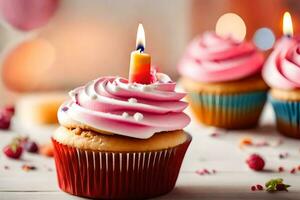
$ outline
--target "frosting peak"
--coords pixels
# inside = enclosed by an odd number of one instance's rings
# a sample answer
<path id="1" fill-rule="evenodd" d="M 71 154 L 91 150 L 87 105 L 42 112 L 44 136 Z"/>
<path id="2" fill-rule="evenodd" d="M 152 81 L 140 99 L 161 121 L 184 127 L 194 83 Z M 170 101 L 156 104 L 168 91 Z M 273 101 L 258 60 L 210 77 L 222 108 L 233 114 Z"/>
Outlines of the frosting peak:
<path id="1" fill-rule="evenodd" d="M 70 92 L 71 100 L 64 103 L 61 107 L 58 113 L 59 122 L 66 127 L 71 127 L 75 125 L 87 127 L 95 130 L 137 138 L 148 138 L 157 132 L 178 130 L 184 128 L 190 122 L 190 118 L 182 111 L 187 107 L 187 103 L 180 101 L 186 94 L 174 92 L 176 84 L 166 75 L 161 73 L 155 73 L 152 84 L 146 85 L 134 83 L 128 83 L 128 80 L 120 77 L 104 77 L 94 80 L 83 86 L 75 89 Z"/>
<path id="2" fill-rule="evenodd" d="M 200 36 L 196 37 L 189 45 L 185 54 L 178 67 L 179 71 L 182 75 L 200 82 L 216 82 L 236 80 L 244 78 L 260 72 L 261 70 L 264 59 L 262 54 L 257 51 L 252 43 L 246 42 L 240 42 L 230 37 L 221 37 L 212 32 L 207 32 Z"/>
<path id="3" fill-rule="evenodd" d="M 300 42 L 299 38 L 291 38 L 283 37 L 276 45 L 273 51 L 270 55 L 265 64 L 263 71 L 263 77 L 269 86 L 281 89 L 295 89 L 300 88 Z"/>

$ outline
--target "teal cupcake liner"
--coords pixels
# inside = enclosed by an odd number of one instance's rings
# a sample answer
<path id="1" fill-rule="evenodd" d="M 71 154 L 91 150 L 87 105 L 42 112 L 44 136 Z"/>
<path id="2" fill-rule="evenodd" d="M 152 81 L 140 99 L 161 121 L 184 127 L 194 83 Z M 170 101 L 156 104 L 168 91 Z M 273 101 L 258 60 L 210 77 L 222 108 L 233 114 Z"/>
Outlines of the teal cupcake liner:
<path id="1" fill-rule="evenodd" d="M 300 101 L 289 101 L 279 100 L 269 96 L 269 100 L 271 103 L 273 107 L 275 114 L 276 118 L 277 128 L 278 129 L 280 133 L 287 136 L 296 138 L 300 138 Z"/>
<path id="2" fill-rule="evenodd" d="M 248 128 L 255 126 L 257 123 L 267 98 L 267 91 L 256 91 L 254 92 L 241 93 L 233 94 L 223 94 L 215 93 L 197 92 L 199 93 L 192 92 L 188 94 L 191 105 L 192 110 L 195 114 L 199 121 L 205 124 L 223 128 L 233 129 Z"/>

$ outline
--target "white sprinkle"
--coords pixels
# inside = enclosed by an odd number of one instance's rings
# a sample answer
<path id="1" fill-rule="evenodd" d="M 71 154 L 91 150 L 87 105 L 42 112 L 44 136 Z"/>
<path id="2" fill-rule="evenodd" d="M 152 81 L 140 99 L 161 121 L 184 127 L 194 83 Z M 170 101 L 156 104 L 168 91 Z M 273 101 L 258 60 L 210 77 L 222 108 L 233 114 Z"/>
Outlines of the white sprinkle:
<path id="1" fill-rule="evenodd" d="M 156 73 L 156 77 L 159 82 L 164 83 L 168 83 L 172 82 L 171 78 L 167 75 L 162 73 Z"/>
<path id="2" fill-rule="evenodd" d="M 143 114 L 142 114 L 138 112 L 133 115 L 135 116 L 133 116 L 136 121 L 141 121 L 143 118 L 144 117 Z"/>
<path id="3" fill-rule="evenodd" d="M 130 83 L 129 85 L 128 83 L 128 89 L 134 89 L 134 85 Z"/>
<path id="4" fill-rule="evenodd" d="M 145 85 L 141 86 L 141 90 L 144 91 L 150 91 L 154 89 L 155 87 L 153 84 L 151 85 Z"/>
<path id="5" fill-rule="evenodd" d="M 97 96 L 98 95 L 95 94 L 91 95 L 90 99 L 91 98 L 93 100 L 97 99 Z"/>
<path id="6" fill-rule="evenodd" d="M 141 87 L 141 90 L 144 91 L 149 91 L 149 88 L 147 87 L 143 87 L 145 86 Z"/>
<path id="7" fill-rule="evenodd" d="M 77 93 L 73 90 L 72 89 L 69 93 L 69 96 L 74 97 L 76 94 Z"/>
<path id="8" fill-rule="evenodd" d="M 123 118 L 128 118 L 129 116 L 130 115 L 126 112 L 123 112 L 122 115 Z"/>
<path id="9" fill-rule="evenodd" d="M 137 103 L 137 99 L 135 98 L 129 98 L 128 101 L 130 103 Z"/>

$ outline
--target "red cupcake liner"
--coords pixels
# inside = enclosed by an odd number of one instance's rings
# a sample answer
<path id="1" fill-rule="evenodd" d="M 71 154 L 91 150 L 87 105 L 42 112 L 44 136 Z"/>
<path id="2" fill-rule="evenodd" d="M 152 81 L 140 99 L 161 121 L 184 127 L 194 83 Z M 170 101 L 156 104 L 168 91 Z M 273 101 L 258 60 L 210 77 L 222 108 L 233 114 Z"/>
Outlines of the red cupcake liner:
<path id="1" fill-rule="evenodd" d="M 191 141 L 191 135 L 186 142 L 175 147 L 162 150 L 138 152 L 109 152 L 85 150 L 64 145 L 51 138 L 54 145 L 54 155 L 59 186 L 65 192 L 78 196 L 101 199 L 143 199 L 162 195 L 168 193 L 174 188 L 185 153 Z"/>

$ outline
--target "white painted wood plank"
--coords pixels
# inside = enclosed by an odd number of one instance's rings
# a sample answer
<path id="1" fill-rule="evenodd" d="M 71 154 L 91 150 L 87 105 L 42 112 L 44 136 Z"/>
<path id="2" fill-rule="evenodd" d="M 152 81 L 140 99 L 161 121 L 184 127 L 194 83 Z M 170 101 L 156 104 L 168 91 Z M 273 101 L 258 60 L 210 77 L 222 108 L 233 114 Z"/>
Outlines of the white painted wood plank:
<path id="1" fill-rule="evenodd" d="M 161 200 L 172 200 L 176 199 L 181 200 L 197 200 L 201 199 L 210 200 L 230 199 L 231 200 L 260 200 L 258 199 L 267 200 L 297 200 L 299 195 L 300 194 L 295 192 L 283 193 L 270 194 L 258 193 L 250 193 L 246 194 L 241 192 L 232 193 L 224 192 L 217 192 L 213 193 L 210 190 L 206 191 L 201 191 L 201 193 L 191 193 L 188 188 L 175 188 L 171 193 L 154 199 Z M 1 200 L 22 200 L 26 199 L 35 200 L 67 200 L 65 199 L 72 200 L 81 200 L 86 199 L 74 196 L 59 192 L 13 192 L 15 193 L 9 192 L 0 192 Z"/>
<path id="2" fill-rule="evenodd" d="M 250 186 L 255 184 L 259 184 L 263 185 L 269 178 L 284 177 L 286 182 L 292 185 L 290 190 L 294 192 L 300 192 L 300 184 L 299 180 L 300 178 L 300 174 L 295 174 L 283 173 L 279 175 L 278 173 L 266 172 L 262 173 L 254 172 L 243 172 L 239 173 L 233 172 L 224 172 L 220 171 L 215 174 L 207 175 L 199 175 L 193 172 L 184 172 L 180 173 L 176 186 L 176 188 L 190 188 L 190 193 L 200 193 L 207 190 L 211 191 L 212 193 L 216 192 L 233 193 L 245 192 L 246 193 L 252 192 L 250 190 Z M 37 191 L 58 191 L 55 173 L 51 171 L 49 174 L 43 173 L 43 177 L 40 172 L 20 172 L 13 176 L 12 177 L 12 173 L 7 174 L 1 177 L 0 187 L 0 191 L 13 192 L 28 191 L 26 192 Z M 188 195 L 189 191 L 186 192 Z M 222 189 L 223 191 L 219 191 Z"/>
<path id="3" fill-rule="evenodd" d="M 242 198 L 246 200 L 255 199 L 296 199 L 300 196 L 299 185 L 299 176 L 293 176 L 291 175 L 286 177 L 286 181 L 292 185 L 289 192 L 279 192 L 275 194 L 271 194 L 264 191 L 254 192 L 250 191 L 250 185 L 258 183 L 263 183 L 271 177 L 273 177 L 273 174 L 263 173 L 256 174 L 252 173 L 250 175 L 245 173 L 237 175 L 233 173 L 220 173 L 215 175 L 199 176 L 192 173 L 181 173 L 175 189 L 170 193 L 157 199 L 165 200 L 166 199 L 198 199 L 202 198 L 207 199 L 240 199 Z M 3 199 L 58 199 L 56 200 L 65 199 L 80 199 L 58 191 L 47 191 L 33 192 L 29 190 L 28 192 L 18 191 L 4 191 L 0 192 L 0 197 L 6 197 Z"/>

